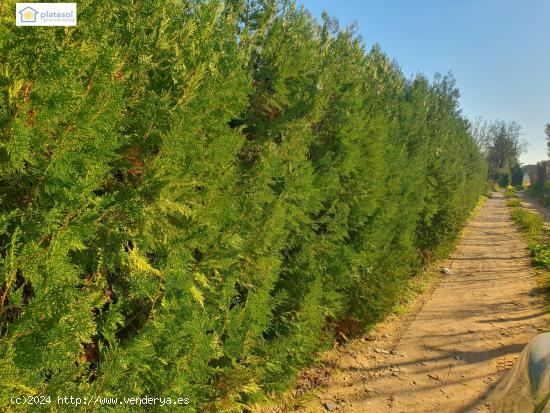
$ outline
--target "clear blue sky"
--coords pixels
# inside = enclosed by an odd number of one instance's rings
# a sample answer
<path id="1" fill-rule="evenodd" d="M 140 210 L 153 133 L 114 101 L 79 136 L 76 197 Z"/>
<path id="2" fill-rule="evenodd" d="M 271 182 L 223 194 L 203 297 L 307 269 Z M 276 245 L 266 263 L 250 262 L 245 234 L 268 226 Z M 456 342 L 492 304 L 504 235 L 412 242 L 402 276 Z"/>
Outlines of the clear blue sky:
<path id="1" fill-rule="evenodd" d="M 330 0 L 297 0 L 317 18 L 325 10 L 340 21 L 341 27 L 357 21 L 359 32 L 369 49 L 374 43 L 379 43 L 384 51 L 399 64 L 407 78 L 420 71 L 431 78 L 437 72 L 445 73 L 450 70 L 454 75 L 461 93 L 461 106 L 465 115 L 472 120 L 479 115 L 490 120 L 498 119 L 513 120 L 521 125 L 524 134 L 523 139 L 529 143 L 528 150 L 522 157 L 523 163 L 533 163 L 546 158 L 546 149 L 544 125 L 550 122 L 550 0 Z"/>

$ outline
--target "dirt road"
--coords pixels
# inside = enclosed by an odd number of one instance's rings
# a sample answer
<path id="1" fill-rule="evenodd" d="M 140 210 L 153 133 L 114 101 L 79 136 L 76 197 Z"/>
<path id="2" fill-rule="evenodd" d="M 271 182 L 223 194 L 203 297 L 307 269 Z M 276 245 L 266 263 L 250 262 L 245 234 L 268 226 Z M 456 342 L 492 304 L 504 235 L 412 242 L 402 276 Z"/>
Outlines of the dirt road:
<path id="1" fill-rule="evenodd" d="M 451 270 L 412 312 L 408 317 L 395 317 L 380 326 L 367 337 L 352 342 L 346 347 L 328 352 L 323 359 L 323 369 L 329 377 L 319 394 L 302 408 L 302 412 L 325 412 L 329 410 L 341 412 L 403 412 L 410 413 L 487 411 L 492 390 L 505 371 L 510 368 L 526 343 L 540 331 L 549 329 L 548 319 L 542 306 L 542 299 L 537 295 L 536 272 L 530 266 L 530 259 L 524 240 L 511 220 L 502 194 L 496 193 L 488 200 L 467 227 L 455 252 L 441 265 Z"/>

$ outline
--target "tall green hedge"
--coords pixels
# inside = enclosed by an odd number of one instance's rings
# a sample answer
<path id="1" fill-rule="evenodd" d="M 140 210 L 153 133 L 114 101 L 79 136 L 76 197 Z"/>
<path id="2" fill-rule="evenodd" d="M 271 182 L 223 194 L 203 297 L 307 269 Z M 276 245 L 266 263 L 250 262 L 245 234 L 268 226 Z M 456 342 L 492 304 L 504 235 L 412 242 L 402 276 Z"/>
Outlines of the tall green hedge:
<path id="1" fill-rule="evenodd" d="M 189 411 L 240 411 L 291 384 L 297 370 L 338 331 L 357 332 L 387 315 L 409 279 L 424 263 L 453 241 L 485 186 L 486 166 L 468 132 L 468 123 L 458 110 L 458 94 L 451 77 L 406 79 L 400 70 L 377 46 L 368 53 L 352 29 L 342 30 L 328 17 L 321 24 L 291 2 L 253 1 L 80 1 L 77 28 L 14 27 L 15 0 L 0 2 L 0 406 L 10 406 L 11 395 L 128 396 L 189 397 Z"/>

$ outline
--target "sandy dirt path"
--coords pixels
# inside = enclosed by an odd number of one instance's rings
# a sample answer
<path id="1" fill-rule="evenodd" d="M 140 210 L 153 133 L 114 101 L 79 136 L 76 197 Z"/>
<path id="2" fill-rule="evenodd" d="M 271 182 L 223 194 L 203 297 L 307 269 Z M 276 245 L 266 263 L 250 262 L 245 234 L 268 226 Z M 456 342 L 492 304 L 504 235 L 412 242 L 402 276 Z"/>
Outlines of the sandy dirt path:
<path id="1" fill-rule="evenodd" d="M 455 252 L 441 265 L 451 270 L 451 275 L 442 275 L 438 284 L 417 303 L 408 316 L 393 317 L 379 326 L 368 336 L 351 342 L 346 346 L 327 352 L 323 359 L 322 367 L 305 374 L 325 375 L 324 384 L 318 395 L 300 408 L 301 412 L 404 412 L 408 413 L 489 411 L 491 392 L 506 371 L 511 367 L 526 343 L 540 331 L 548 331 L 549 323 L 542 305 L 542 298 L 537 294 L 536 271 L 530 267 L 530 258 L 524 240 L 510 218 L 504 197 L 496 192 L 487 201 L 465 229 Z"/>

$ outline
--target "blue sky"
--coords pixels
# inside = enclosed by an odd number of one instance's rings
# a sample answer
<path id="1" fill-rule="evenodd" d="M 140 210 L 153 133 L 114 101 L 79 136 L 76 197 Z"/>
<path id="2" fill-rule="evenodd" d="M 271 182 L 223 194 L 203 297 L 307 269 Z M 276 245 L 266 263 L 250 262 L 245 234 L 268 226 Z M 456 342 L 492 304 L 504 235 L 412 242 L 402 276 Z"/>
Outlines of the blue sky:
<path id="1" fill-rule="evenodd" d="M 431 78 L 436 72 L 445 73 L 452 70 L 461 93 L 461 106 L 465 115 L 471 119 L 481 116 L 487 119 L 514 120 L 522 126 L 524 140 L 528 142 L 528 150 L 522 157 L 523 163 L 533 163 L 547 158 L 544 125 L 550 122 L 550 0 L 377 0 L 297 0 L 317 18 L 324 9 L 340 21 L 342 27 L 354 21 L 358 23 L 358 31 L 369 49 L 374 43 L 379 43 L 384 51 L 399 64 L 407 78 L 420 71 Z"/>

